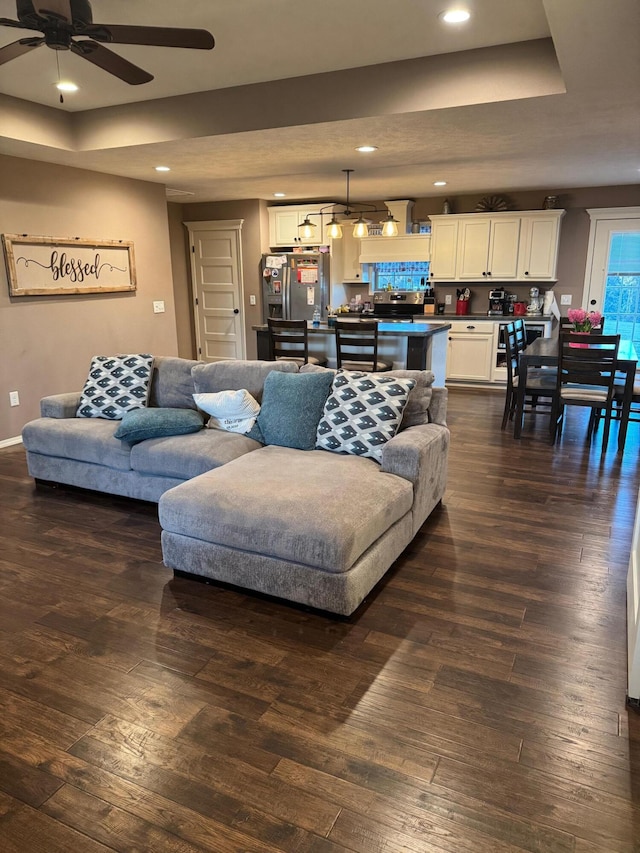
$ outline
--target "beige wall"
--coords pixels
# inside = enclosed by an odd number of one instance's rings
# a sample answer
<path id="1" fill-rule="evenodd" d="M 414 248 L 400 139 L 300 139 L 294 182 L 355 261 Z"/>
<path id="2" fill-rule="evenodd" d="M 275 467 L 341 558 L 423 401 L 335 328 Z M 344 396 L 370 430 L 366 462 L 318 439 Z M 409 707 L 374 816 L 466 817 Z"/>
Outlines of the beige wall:
<path id="1" fill-rule="evenodd" d="M 179 354 L 186 357 L 195 357 L 195 345 L 192 302 L 191 277 L 188 248 L 187 231 L 182 222 L 243 219 L 241 232 L 242 250 L 245 331 L 247 358 L 256 358 L 256 335 L 251 327 L 262 322 L 260 265 L 261 253 L 268 251 L 268 221 L 266 211 L 266 202 L 256 199 L 213 203 L 169 204 L 171 248 L 173 262 Z M 250 304 L 250 295 L 256 295 L 256 306 Z"/>
<path id="2" fill-rule="evenodd" d="M 4 264 L 0 268 L 0 441 L 19 435 L 24 423 L 38 416 L 41 396 L 82 388 L 92 355 L 128 352 L 149 352 L 157 355 L 178 353 L 166 204 L 163 186 L 0 155 L 0 232 L 59 237 L 77 236 L 100 239 L 121 239 L 133 241 L 137 274 L 137 291 L 130 293 L 10 298 Z M 9 407 L 9 391 L 19 391 L 20 407 Z M 165 314 L 153 314 L 152 301 L 164 300 Z"/>

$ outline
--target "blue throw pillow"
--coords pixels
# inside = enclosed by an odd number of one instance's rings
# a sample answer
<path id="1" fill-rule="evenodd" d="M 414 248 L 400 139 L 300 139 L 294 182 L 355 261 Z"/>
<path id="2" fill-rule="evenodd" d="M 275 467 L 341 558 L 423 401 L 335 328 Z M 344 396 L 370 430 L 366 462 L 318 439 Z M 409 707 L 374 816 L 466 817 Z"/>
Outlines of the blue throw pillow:
<path id="1" fill-rule="evenodd" d="M 311 450 L 315 448 L 317 427 L 333 382 L 333 373 L 285 373 L 273 371 L 265 379 L 261 409 L 256 420 L 266 444 L 283 446 L 304 450 Z"/>
<path id="2" fill-rule="evenodd" d="M 172 408 L 153 408 L 136 409 L 126 413 L 113 436 L 131 444 L 137 443 L 146 439 L 191 433 L 196 432 L 203 428 L 204 422 L 202 414 L 192 409 Z"/>

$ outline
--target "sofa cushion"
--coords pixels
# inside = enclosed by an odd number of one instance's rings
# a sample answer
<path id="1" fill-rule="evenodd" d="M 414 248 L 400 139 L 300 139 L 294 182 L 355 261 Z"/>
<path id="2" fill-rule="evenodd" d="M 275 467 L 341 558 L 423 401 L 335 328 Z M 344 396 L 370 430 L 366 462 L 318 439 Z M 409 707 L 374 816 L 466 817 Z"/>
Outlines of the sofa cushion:
<path id="1" fill-rule="evenodd" d="M 317 446 L 326 450 L 369 457 L 381 461 L 383 445 L 397 433 L 409 393 L 416 383 L 412 380 L 394 378 L 385 374 L 356 372 L 338 370 L 333 381 L 333 386 L 317 429 Z"/>
<path id="2" fill-rule="evenodd" d="M 146 354 L 131 354 L 114 356 L 94 356 L 91 363 L 88 376 L 83 389 L 77 413 L 77 417 L 90 418 L 121 419 L 125 412 L 146 406 L 149 394 L 153 356 Z"/>
<path id="3" fill-rule="evenodd" d="M 241 456 L 261 447 L 260 443 L 244 435 L 217 430 L 200 429 L 197 433 L 148 440 L 135 445 L 131 449 L 131 467 L 137 472 L 152 475 L 177 478 L 181 480 L 188 479 L 225 464 Z"/>
<path id="4" fill-rule="evenodd" d="M 92 463 L 125 471 L 130 470 L 130 446 L 113 437 L 118 423 L 107 419 L 67 418 L 63 419 L 51 418 L 41 418 L 26 424 L 22 431 L 23 444 L 28 451 L 54 457 Z"/>
<path id="5" fill-rule="evenodd" d="M 170 356 L 158 356 L 154 360 L 148 406 L 152 407 L 171 408 L 196 408 L 193 398 L 194 386 L 192 375 L 192 368 L 201 363 L 197 361 Z"/>
<path id="6" fill-rule="evenodd" d="M 340 456 L 320 450 L 303 451 L 275 446 L 268 446 L 169 490 L 162 496 L 159 506 L 160 520 L 164 530 L 229 547 L 304 564 L 329 572 L 344 572 L 397 521 L 412 509 L 413 489 L 408 480 L 381 472 L 379 466 L 370 459 L 354 456 Z"/>
<path id="7" fill-rule="evenodd" d="M 194 394 L 194 399 L 198 407 L 210 416 L 207 427 L 223 429 L 232 432 L 244 434 L 248 433 L 255 424 L 257 415 L 260 410 L 260 406 L 252 395 L 245 389 L 220 391 L 215 393 L 200 393 Z"/>
<path id="8" fill-rule="evenodd" d="M 126 412 L 115 433 L 115 437 L 130 444 L 152 438 L 186 434 L 196 432 L 202 429 L 204 425 L 204 418 L 200 413 L 194 410 L 181 408 L 144 408 Z"/>
<path id="9" fill-rule="evenodd" d="M 282 446 L 305 450 L 314 450 L 316 443 L 316 432 L 334 378 L 329 374 L 309 374 L 271 372 L 265 380 L 262 403 L 257 422 L 265 444 Z"/>
<path id="10" fill-rule="evenodd" d="M 432 397 L 432 388 L 435 377 L 431 370 L 410 370 L 394 368 L 393 370 L 385 373 L 385 377 L 396 377 L 402 379 L 410 379 L 415 381 L 415 386 L 410 392 L 400 425 L 399 432 L 409 427 L 426 423 L 430 421 L 428 411 Z M 338 370 L 331 368 L 326 368 L 310 364 L 300 367 L 300 373 L 306 373 L 327 372 L 335 375 Z"/>
<path id="11" fill-rule="evenodd" d="M 262 397 L 263 388 L 266 377 L 273 371 L 298 373 L 298 366 L 293 362 L 275 362 L 256 360 L 232 360 L 197 365 L 193 368 L 192 373 L 196 393 L 214 393 L 225 390 L 233 390 L 246 389 L 260 404 Z"/>

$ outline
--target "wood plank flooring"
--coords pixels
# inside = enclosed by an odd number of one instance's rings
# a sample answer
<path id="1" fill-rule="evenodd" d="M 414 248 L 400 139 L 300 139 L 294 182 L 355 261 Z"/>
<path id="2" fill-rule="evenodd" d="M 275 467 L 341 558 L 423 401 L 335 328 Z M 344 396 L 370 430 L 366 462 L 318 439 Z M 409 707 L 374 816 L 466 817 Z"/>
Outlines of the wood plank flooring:
<path id="1" fill-rule="evenodd" d="M 639 426 L 632 423 L 623 460 L 615 453 L 616 428 L 606 457 L 585 445 L 586 419 L 572 411 L 560 446 L 547 445 L 544 415 L 528 416 L 521 442 L 500 431 L 502 393 L 454 389 L 450 394 L 451 455 L 447 498 L 380 586 L 349 622 L 234 590 L 175 579 L 162 565 L 155 506 L 67 489 L 33 488 L 21 446 L 0 451 L 0 847 L 1 853 L 198 853 L 401 853 L 640 853 L 640 713 L 626 708 L 625 580 L 640 474 L 638 468 Z"/>

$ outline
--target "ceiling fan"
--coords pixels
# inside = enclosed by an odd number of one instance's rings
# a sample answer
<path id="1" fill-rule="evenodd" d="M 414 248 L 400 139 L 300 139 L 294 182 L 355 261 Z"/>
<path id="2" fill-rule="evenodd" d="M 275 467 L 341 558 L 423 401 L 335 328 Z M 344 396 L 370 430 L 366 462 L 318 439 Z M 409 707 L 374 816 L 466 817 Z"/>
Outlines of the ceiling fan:
<path id="1" fill-rule="evenodd" d="M 129 84 L 137 85 L 152 81 L 154 76 L 108 49 L 104 44 L 126 44 L 197 49 L 212 49 L 215 44 L 213 36 L 207 30 L 197 29 L 101 24 L 93 22 L 90 0 L 16 0 L 18 21 L 0 17 L 0 26 L 4 26 L 37 31 L 44 35 L 22 38 L 0 48 L 0 66 L 44 44 L 55 50 L 69 50 Z"/>

